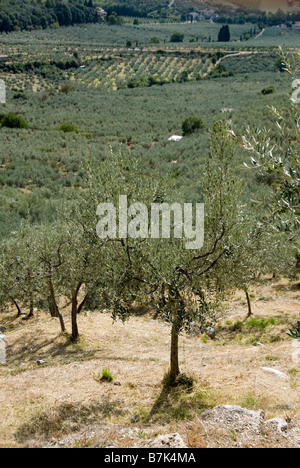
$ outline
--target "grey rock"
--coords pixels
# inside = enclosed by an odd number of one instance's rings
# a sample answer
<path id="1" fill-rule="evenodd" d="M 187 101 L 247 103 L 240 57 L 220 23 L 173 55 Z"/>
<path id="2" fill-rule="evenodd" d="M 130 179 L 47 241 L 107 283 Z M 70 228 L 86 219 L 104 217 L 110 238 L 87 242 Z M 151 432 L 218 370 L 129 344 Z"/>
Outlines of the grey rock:
<path id="1" fill-rule="evenodd" d="M 278 370 L 273 368 L 263 367 L 262 368 L 263 370 L 267 372 L 275 375 L 279 378 L 283 380 L 290 380 L 289 376 L 288 376 L 282 372 Z"/>
<path id="2" fill-rule="evenodd" d="M 4 340 L 0 340 L 0 364 L 6 364 L 6 346 Z M 3 334 L 2 336 L 4 336 Z"/>
<path id="3" fill-rule="evenodd" d="M 187 448 L 187 446 L 184 442 L 181 436 L 177 433 L 172 433 L 174 434 L 170 434 L 159 436 L 151 442 L 150 443 L 150 447 L 157 448 Z"/>
<path id="4" fill-rule="evenodd" d="M 4 334 L 7 329 L 5 326 L 0 326 L 0 331 L 1 335 L 3 332 Z"/>
<path id="5" fill-rule="evenodd" d="M 42 360 L 38 360 L 37 363 L 39 365 L 43 365 L 47 364 L 47 361 Z"/>
<path id="6" fill-rule="evenodd" d="M 216 332 L 214 328 L 212 327 L 207 327 L 205 331 L 206 331 L 206 333 L 211 339 L 215 339 L 216 336 Z"/>
<path id="7" fill-rule="evenodd" d="M 275 429 L 279 432 L 286 432 L 288 429 L 288 425 L 286 421 L 282 418 L 275 418 L 265 421 L 265 427 L 272 427 L 270 428 Z"/>
<path id="8" fill-rule="evenodd" d="M 206 411 L 201 415 L 201 419 L 209 424 L 212 428 L 219 425 L 230 430 L 234 430 L 238 433 L 243 434 L 252 433 L 259 434 L 261 430 L 265 413 L 261 410 L 257 411 L 249 410 L 240 406 L 230 405 L 219 405 L 212 410 Z"/>
<path id="9" fill-rule="evenodd" d="M 264 345 L 262 343 L 258 342 L 254 342 L 253 345 L 254 346 L 259 347 L 263 347 Z"/>

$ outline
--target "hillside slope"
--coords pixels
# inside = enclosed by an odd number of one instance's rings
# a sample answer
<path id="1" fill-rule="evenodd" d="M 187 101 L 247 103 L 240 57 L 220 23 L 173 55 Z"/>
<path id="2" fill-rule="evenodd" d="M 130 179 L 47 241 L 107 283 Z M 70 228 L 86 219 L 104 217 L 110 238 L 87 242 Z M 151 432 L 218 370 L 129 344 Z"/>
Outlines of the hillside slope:
<path id="1" fill-rule="evenodd" d="M 45 29 L 49 27 L 69 26 L 74 24 L 87 23 L 98 22 L 98 16 L 95 8 L 93 7 L 92 2 L 88 3 L 84 3 L 80 0 L 75 2 L 55 0 L 48 1 L 44 3 L 26 0 L 7 0 L 0 6 L 0 32 L 9 32 L 17 30 L 28 30 L 40 28 Z"/>
<path id="2" fill-rule="evenodd" d="M 212 340 L 205 335 L 183 334 L 180 340 L 181 370 L 195 379 L 193 388 L 170 390 L 162 386 L 162 380 L 168 368 L 170 345 L 170 328 L 154 318 L 151 311 L 136 316 L 124 325 L 120 322 L 113 323 L 109 313 L 88 312 L 79 318 L 82 335 L 79 343 L 71 344 L 64 335 L 59 335 L 57 321 L 42 311 L 36 312 L 35 317 L 27 321 L 16 319 L 10 313 L 0 321 L 7 326 L 7 364 L 0 367 L 1 406 L 0 447 L 41 447 L 50 445 L 72 447 L 146 447 L 159 435 L 179 433 L 188 447 L 279 447 L 298 446 L 293 434 L 299 438 L 300 403 L 299 396 L 300 356 L 300 343 L 287 337 L 286 330 L 299 314 L 299 285 L 291 285 L 286 281 L 272 282 L 268 280 L 252 294 L 254 317 L 243 323 L 247 311 L 243 295 L 238 293 L 230 302 L 228 312 L 217 330 L 216 339 Z M 223 404 L 237 405 L 252 411 L 264 410 L 264 420 L 279 417 L 288 421 L 288 432 L 269 431 L 256 433 L 243 426 L 240 433 L 235 426 L 219 427 L 211 420 L 216 412 L 203 413 Z M 107 367 L 115 379 L 111 382 L 100 381 L 101 371 Z M 286 376 L 284 380 L 266 369 L 282 372 Z M 67 328 L 69 312 L 65 309 Z M 212 422 L 207 425 L 203 416 Z"/>

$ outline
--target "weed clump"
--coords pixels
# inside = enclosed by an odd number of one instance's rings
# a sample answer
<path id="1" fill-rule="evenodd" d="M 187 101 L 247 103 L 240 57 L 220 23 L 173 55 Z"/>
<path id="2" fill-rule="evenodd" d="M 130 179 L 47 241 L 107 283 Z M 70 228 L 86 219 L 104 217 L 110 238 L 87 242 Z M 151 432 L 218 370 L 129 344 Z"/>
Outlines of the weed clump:
<path id="1" fill-rule="evenodd" d="M 111 372 L 108 368 L 104 368 L 101 373 L 101 381 L 103 381 L 112 382 L 113 380 L 113 376 Z"/>

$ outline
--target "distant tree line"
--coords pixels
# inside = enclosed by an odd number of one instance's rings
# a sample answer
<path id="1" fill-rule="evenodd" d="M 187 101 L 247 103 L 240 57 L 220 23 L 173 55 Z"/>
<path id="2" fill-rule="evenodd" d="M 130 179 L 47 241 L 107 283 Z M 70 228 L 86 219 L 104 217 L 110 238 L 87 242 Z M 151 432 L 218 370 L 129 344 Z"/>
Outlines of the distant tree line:
<path id="1" fill-rule="evenodd" d="M 161 18 L 172 17 L 182 21 L 186 22 L 190 11 L 195 10 L 195 7 L 191 7 L 190 2 L 175 2 L 175 6 L 170 9 L 167 1 L 164 3 L 158 0 L 152 0 L 140 2 L 132 0 L 98 0 L 98 3 L 107 11 L 108 16 L 115 15 L 118 17 L 132 17 L 139 18 L 156 16 Z M 259 24 L 263 26 L 275 26 L 284 23 L 288 25 L 300 20 L 300 12 L 285 12 L 279 9 L 277 12 L 269 13 L 256 9 L 252 9 L 245 7 L 241 7 L 232 12 L 232 8 L 225 5 L 214 5 L 214 9 L 219 16 L 213 21 L 223 24 L 243 24 L 248 23 Z M 196 8 L 197 12 L 201 13 L 201 8 Z"/>
<path id="2" fill-rule="evenodd" d="M 101 3 L 103 7 L 107 12 L 109 17 L 113 13 L 118 16 L 133 17 L 146 17 L 155 10 L 159 13 L 162 6 L 160 0 L 153 0 L 146 2 L 131 2 L 127 0 L 112 1 L 108 0 Z"/>
<path id="3" fill-rule="evenodd" d="M 244 24 L 250 22 L 254 24 L 259 24 L 262 26 L 276 26 L 282 24 L 292 25 L 295 21 L 300 21 L 300 12 L 285 12 L 279 9 L 277 12 L 273 13 L 270 12 L 268 13 L 261 11 L 249 11 L 242 9 L 238 9 L 234 15 L 224 13 L 219 15 L 219 16 L 215 21 L 219 23 L 236 24 Z"/>
<path id="4" fill-rule="evenodd" d="M 39 0 L 32 1 L 26 0 L 9 0 L 0 6 L 0 32 L 10 32 L 20 30 L 27 30 L 59 26 L 70 26 L 75 24 L 88 23 L 96 23 L 99 19 L 97 12 L 93 5 L 92 0 L 47 0 L 44 3 Z"/>
<path id="5" fill-rule="evenodd" d="M 6 63 L 4 62 L 0 63 L 0 69 L 2 72 L 15 74 L 33 71 L 33 72 L 38 73 L 42 73 L 51 66 L 52 70 L 56 68 L 60 70 L 68 70 L 74 68 L 79 68 L 79 63 L 74 59 L 64 61 L 60 60 L 42 61 L 37 61 L 22 63 Z"/>

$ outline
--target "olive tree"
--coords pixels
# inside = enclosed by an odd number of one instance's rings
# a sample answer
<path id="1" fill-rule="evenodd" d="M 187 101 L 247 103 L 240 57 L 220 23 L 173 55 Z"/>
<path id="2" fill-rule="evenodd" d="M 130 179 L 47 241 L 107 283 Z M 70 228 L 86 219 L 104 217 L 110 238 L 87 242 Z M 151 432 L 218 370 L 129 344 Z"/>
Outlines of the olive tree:
<path id="1" fill-rule="evenodd" d="M 293 92 L 292 97 L 287 96 L 287 102 L 291 102 L 287 109 L 280 110 L 272 106 L 269 111 L 275 118 L 275 123 L 268 128 L 248 128 L 246 135 L 242 136 L 244 148 L 252 153 L 250 160 L 252 168 L 263 176 L 271 176 L 275 181 L 270 187 L 273 201 L 269 206 L 269 214 L 264 221 L 269 226 L 269 230 L 273 231 L 272 239 L 278 246 L 277 254 L 272 260 L 269 255 L 270 249 L 266 249 L 265 263 L 273 265 L 275 270 L 293 276 L 299 271 L 299 238 L 300 216 L 300 116 L 299 100 L 294 97 L 298 94 Z M 295 80 L 295 73 L 299 69 L 300 59 L 299 53 L 292 57 L 288 56 L 281 50 L 281 58 L 283 69 L 291 76 L 291 85 L 299 86 L 299 80 Z M 249 163 L 245 162 L 246 167 L 250 167 Z"/>
<path id="2" fill-rule="evenodd" d="M 33 316 L 34 306 L 42 297 L 41 289 L 42 287 L 42 275 L 39 269 L 37 258 L 33 255 L 32 244 L 32 239 L 29 235 L 30 230 L 26 226 L 22 226 L 19 232 L 13 233 L 9 239 L 4 239 L 1 244 L 0 263 L 0 300 L 2 308 L 12 305 L 16 307 L 18 316 L 21 315 L 23 307 L 27 307 L 29 310 L 27 317 Z"/>
<path id="3" fill-rule="evenodd" d="M 275 118 L 276 123 L 269 128 L 248 128 L 247 133 L 243 138 L 243 142 L 244 148 L 252 153 L 251 161 L 252 165 L 262 174 L 269 174 L 277 176 L 276 183 L 272 187 L 274 194 L 275 206 L 273 216 L 277 215 L 285 227 L 294 225 L 297 230 L 300 224 L 300 115 L 299 100 L 295 99 L 294 92 L 292 96 L 286 98 L 292 102 L 287 111 L 280 110 L 272 106 L 269 110 Z M 295 79 L 294 75 L 300 64 L 300 53 L 292 59 L 288 57 L 281 51 L 282 55 L 281 59 L 285 67 L 286 72 L 291 76 L 291 86 L 294 82 L 299 87 L 299 80 Z"/>
<path id="4" fill-rule="evenodd" d="M 179 363 L 179 336 L 181 331 L 195 321 L 203 326 L 214 318 L 209 304 L 212 299 L 215 303 L 222 293 L 231 290 L 237 286 L 236 276 L 229 277 L 233 268 L 236 252 L 244 248 L 241 226 L 244 222 L 245 214 L 240 201 L 242 185 L 237 182 L 235 136 L 225 122 L 217 122 L 211 130 L 210 155 L 206 172 L 202 178 L 203 196 L 199 201 L 199 206 L 205 202 L 204 245 L 195 245 L 195 249 L 187 248 L 187 231 L 184 236 L 178 234 L 184 225 L 176 210 L 180 205 L 184 214 L 185 200 L 178 200 L 176 187 L 171 187 L 168 179 L 143 172 L 141 165 L 132 160 L 113 155 L 106 159 L 105 163 L 95 164 L 90 174 L 93 197 L 98 202 L 109 202 L 116 207 L 120 202 L 120 196 L 126 196 L 129 208 L 125 218 L 135 236 L 130 237 L 127 232 L 118 237 L 114 235 L 110 239 L 111 217 L 107 217 L 107 243 L 114 246 L 109 262 L 110 275 L 108 296 L 114 319 L 120 317 L 123 321 L 131 315 L 133 302 L 145 301 L 146 294 L 154 298 L 158 312 L 171 326 L 170 382 L 174 384 L 180 374 Z M 171 219 L 172 235 L 163 237 L 163 228 L 153 236 L 152 209 L 154 204 L 159 206 L 163 213 Z M 192 215 L 193 227 L 201 222 L 197 211 Z M 147 218 L 151 212 L 151 220 Z"/>

